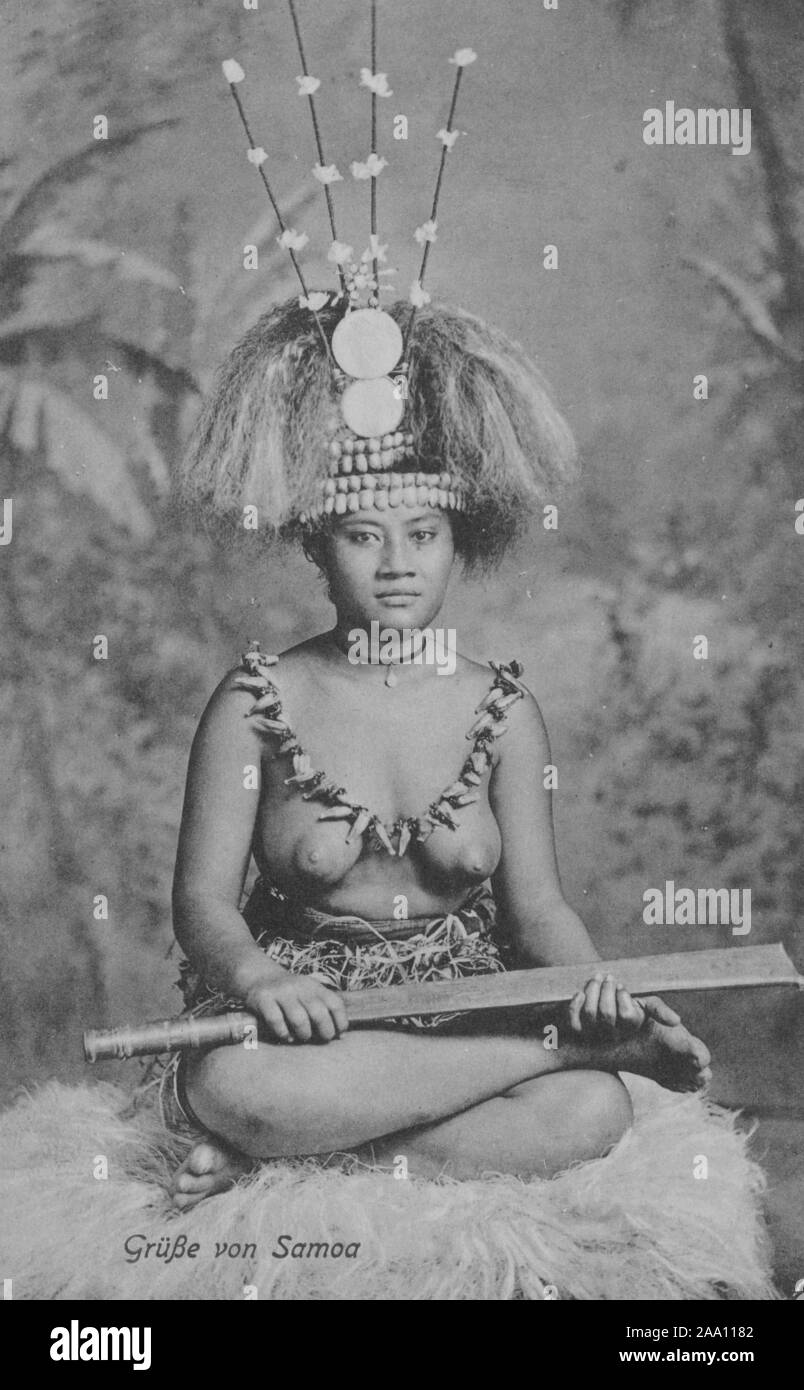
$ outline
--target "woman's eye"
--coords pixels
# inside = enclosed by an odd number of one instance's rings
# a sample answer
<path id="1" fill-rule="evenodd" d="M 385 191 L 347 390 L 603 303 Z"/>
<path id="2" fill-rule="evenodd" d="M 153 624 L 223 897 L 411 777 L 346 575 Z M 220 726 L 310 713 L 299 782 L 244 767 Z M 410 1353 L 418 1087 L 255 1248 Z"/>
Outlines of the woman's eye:
<path id="1" fill-rule="evenodd" d="M 423 530 L 414 533 L 414 539 L 418 542 L 427 541 L 435 536 L 435 532 L 431 530 Z"/>
<path id="2" fill-rule="evenodd" d="M 351 537 L 352 541 L 362 545 L 377 539 L 376 535 L 373 533 L 352 533 Z"/>

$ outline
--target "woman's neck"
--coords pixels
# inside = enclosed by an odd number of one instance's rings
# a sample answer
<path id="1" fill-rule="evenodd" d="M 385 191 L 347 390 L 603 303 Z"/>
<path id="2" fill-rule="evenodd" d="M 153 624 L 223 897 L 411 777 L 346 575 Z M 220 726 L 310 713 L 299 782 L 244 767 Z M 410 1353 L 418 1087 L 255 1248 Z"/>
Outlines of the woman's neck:
<path id="1" fill-rule="evenodd" d="M 375 621 L 363 628 L 352 622 L 339 622 L 326 636 L 334 657 L 340 663 L 343 659 L 354 668 L 377 667 L 385 671 L 385 684 L 392 686 L 398 682 L 401 668 L 405 668 L 406 678 L 410 678 L 416 670 L 420 675 L 427 673 L 428 665 L 422 658 L 427 642 L 422 634 L 426 629 L 395 627 Z"/>

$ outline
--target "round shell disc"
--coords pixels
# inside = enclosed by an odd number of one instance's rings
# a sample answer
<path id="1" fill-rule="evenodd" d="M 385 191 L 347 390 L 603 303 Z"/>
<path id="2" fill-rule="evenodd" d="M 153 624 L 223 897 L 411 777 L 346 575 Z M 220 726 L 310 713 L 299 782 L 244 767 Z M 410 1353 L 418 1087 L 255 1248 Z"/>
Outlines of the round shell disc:
<path id="1" fill-rule="evenodd" d="M 379 436 L 396 431 L 404 413 L 404 402 L 398 389 L 387 376 L 378 379 L 353 381 L 346 389 L 341 399 L 341 410 L 345 423 L 354 434 L 364 437 Z"/>
<path id="2" fill-rule="evenodd" d="M 331 348 L 337 364 L 350 377 L 367 380 L 383 377 L 393 370 L 401 357 L 403 346 L 402 334 L 395 320 L 387 312 L 377 309 L 358 309 L 346 314 L 337 325 L 331 338 Z"/>

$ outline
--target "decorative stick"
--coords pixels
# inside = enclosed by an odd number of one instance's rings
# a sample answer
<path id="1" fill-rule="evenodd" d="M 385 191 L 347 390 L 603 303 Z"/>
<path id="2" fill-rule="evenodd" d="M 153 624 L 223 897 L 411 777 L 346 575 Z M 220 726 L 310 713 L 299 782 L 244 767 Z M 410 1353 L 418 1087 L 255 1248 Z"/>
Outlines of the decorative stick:
<path id="1" fill-rule="evenodd" d="M 326 163 L 313 92 L 307 93 L 319 163 L 322 168 Z M 288 0 L 290 13 L 295 33 L 304 78 L 310 77 L 294 0 Z M 333 198 L 329 184 L 325 183 L 323 187 L 326 199 L 330 227 L 333 241 L 337 241 Z M 345 280 L 342 268 L 339 264 L 337 268 L 342 291 L 345 287 Z"/>
<path id="2" fill-rule="evenodd" d="M 256 157 L 252 162 L 256 165 L 279 226 L 282 238 L 287 235 L 288 231 L 272 189 L 263 168 L 266 157 L 264 150 L 256 145 L 241 101 L 235 84 L 242 80 L 245 75 L 239 65 L 232 60 L 226 60 L 222 65 L 229 89 L 235 103 L 249 143 L 250 149 Z M 331 362 L 330 348 L 318 314 L 309 302 L 309 292 L 294 249 L 284 241 L 280 242 L 288 252 L 304 296 L 313 315 L 328 358 Z"/>
<path id="3" fill-rule="evenodd" d="M 799 975 L 780 942 L 753 947 L 735 947 L 478 975 L 449 981 L 417 983 L 342 993 L 349 1021 L 360 1024 L 407 1016 L 566 1003 L 594 972 L 611 972 L 632 995 L 771 986 L 793 986 L 804 989 L 804 979 Z M 199 1017 L 183 1016 L 145 1025 L 84 1032 L 84 1055 L 88 1062 L 237 1043 L 257 1036 L 259 1024 L 254 1016 L 243 1011 Z"/>
<path id="4" fill-rule="evenodd" d="M 457 50 L 452 60 L 456 65 L 456 73 L 447 122 L 442 135 L 442 147 L 429 222 L 436 223 L 439 202 L 447 156 L 454 141 L 449 139 L 454 133 L 454 119 L 463 68 L 475 60 L 477 55 L 470 49 Z M 418 285 L 422 289 L 427 267 L 431 243 L 431 239 L 424 239 L 423 252 L 418 277 Z M 408 347 L 418 306 L 414 304 L 408 322 L 403 345 L 403 360 L 407 359 Z"/>
<path id="5" fill-rule="evenodd" d="M 370 227 L 372 248 L 377 246 L 377 177 L 370 178 Z M 376 76 L 377 68 L 376 13 L 376 0 L 371 0 L 371 68 L 372 76 Z M 376 91 L 372 86 L 371 95 L 371 153 L 377 155 L 377 96 Z M 375 255 L 373 262 L 373 275 L 377 288 L 375 292 L 379 303 L 378 261 Z"/>

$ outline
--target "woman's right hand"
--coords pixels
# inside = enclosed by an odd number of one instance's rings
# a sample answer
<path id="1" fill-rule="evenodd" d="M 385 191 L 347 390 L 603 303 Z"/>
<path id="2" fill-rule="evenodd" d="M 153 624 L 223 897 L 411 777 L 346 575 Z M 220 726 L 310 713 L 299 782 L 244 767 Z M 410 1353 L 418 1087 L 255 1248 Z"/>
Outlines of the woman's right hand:
<path id="1" fill-rule="evenodd" d="M 299 975 L 278 967 L 269 973 L 257 975 L 244 994 L 244 1002 L 249 1011 L 255 1014 L 271 1039 L 283 1042 L 329 1042 L 341 1036 L 348 1028 L 348 1020 L 342 994 L 307 976 Z"/>
<path id="2" fill-rule="evenodd" d="M 598 1038 L 602 1037 L 610 1039 L 617 1028 L 622 1033 L 633 1033 L 642 1028 L 647 1019 L 669 1026 L 681 1024 L 680 1016 L 660 999 L 655 996 L 643 996 L 636 1000 L 610 973 L 597 972 L 571 999 L 569 1007 L 570 1026 L 574 1032 Z"/>

